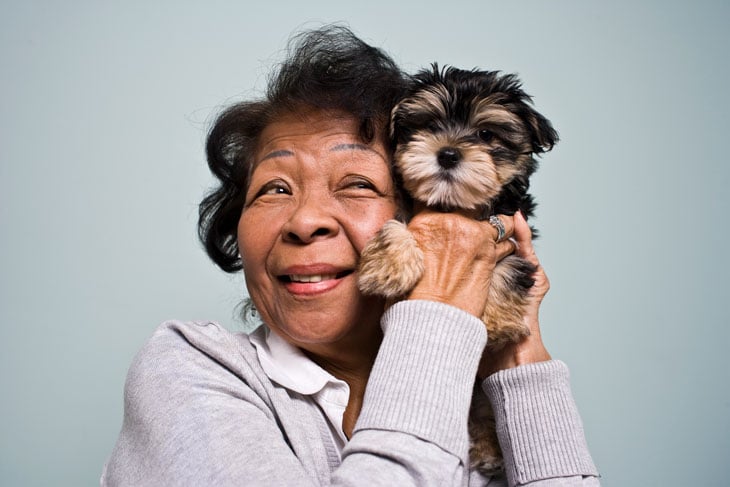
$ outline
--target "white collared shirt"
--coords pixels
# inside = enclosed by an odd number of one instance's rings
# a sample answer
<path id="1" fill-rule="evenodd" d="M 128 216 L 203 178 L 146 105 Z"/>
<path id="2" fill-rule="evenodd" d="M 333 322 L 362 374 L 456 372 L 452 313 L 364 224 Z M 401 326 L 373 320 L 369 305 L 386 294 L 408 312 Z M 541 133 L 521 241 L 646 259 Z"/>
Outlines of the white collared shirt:
<path id="1" fill-rule="evenodd" d="M 272 333 L 268 327 L 262 325 L 249 334 L 249 339 L 256 349 L 259 360 L 264 371 L 271 380 L 288 389 L 306 396 L 310 396 L 325 414 L 335 446 L 340 454 L 347 441 L 342 426 L 343 417 L 350 393 L 349 387 L 346 382 L 334 377 L 310 359 L 298 348 L 288 343 L 276 333 Z"/>

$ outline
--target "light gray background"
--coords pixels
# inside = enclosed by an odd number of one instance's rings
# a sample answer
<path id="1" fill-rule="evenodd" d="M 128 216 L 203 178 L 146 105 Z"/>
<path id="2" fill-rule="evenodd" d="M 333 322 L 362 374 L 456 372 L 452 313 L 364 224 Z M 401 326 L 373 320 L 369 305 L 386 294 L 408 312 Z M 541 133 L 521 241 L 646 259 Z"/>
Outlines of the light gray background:
<path id="1" fill-rule="evenodd" d="M 607 486 L 687 485 L 728 486 L 730 447 L 730 412 L 727 221 L 730 175 L 727 162 L 730 7 L 724 1 L 494 1 L 404 2 L 371 0 L 367 2 L 123 2 L 1 2 L 0 35 L 0 484 L 11 486 L 94 486 L 121 425 L 123 380 L 132 356 L 162 319 L 210 318 L 240 329 L 235 308 L 242 294 L 242 278 L 226 276 L 209 263 L 195 238 L 196 206 L 210 182 L 203 156 L 204 137 L 213 114 L 228 102 L 254 96 L 293 29 L 322 22 L 345 21 L 362 37 L 386 49 L 410 71 L 434 61 L 520 73 L 538 107 L 560 129 L 561 142 L 544 160 L 533 185 L 540 205 L 535 222 L 543 233 L 537 249 L 554 285 L 544 306 L 543 329 L 552 354 L 569 364 L 590 447 Z"/>

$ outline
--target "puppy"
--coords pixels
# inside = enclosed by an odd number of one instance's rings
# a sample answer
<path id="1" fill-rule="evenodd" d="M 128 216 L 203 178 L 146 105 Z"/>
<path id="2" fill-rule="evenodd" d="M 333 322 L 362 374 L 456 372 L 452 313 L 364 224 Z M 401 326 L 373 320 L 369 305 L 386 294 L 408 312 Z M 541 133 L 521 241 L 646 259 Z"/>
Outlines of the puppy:
<path id="1" fill-rule="evenodd" d="M 443 211 L 462 210 L 482 220 L 498 214 L 513 215 L 517 210 L 530 218 L 536 205 L 529 193 L 529 178 L 537 168 L 535 156 L 551 149 L 558 140 L 558 135 L 548 120 L 536 111 L 516 76 L 493 71 L 463 70 L 452 67 L 441 69 L 435 65 L 414 75 L 411 89 L 392 111 L 390 130 L 395 143 L 394 174 L 416 209 L 428 207 Z M 358 284 L 363 293 L 395 300 L 406 296 L 423 274 L 423 256 L 415 240 L 403 222 L 391 219 L 366 246 L 362 254 L 358 272 Z M 515 255 L 509 255 L 495 266 L 483 318 L 488 330 L 488 349 L 497 350 L 528 335 L 529 330 L 523 320 L 529 291 L 533 284 L 534 265 Z M 472 404 L 470 426 L 472 467 L 492 474 L 503 466 L 488 400 L 477 383 Z"/>

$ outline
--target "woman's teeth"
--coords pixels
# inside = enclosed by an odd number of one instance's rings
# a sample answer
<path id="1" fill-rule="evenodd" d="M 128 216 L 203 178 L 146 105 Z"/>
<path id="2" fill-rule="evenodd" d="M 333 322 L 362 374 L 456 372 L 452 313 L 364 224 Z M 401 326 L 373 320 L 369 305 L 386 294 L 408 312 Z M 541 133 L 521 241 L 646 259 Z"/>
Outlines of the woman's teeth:
<path id="1" fill-rule="evenodd" d="M 288 275 L 290 281 L 294 282 L 311 283 L 315 283 L 336 278 L 336 274 L 319 274 L 315 275 Z"/>

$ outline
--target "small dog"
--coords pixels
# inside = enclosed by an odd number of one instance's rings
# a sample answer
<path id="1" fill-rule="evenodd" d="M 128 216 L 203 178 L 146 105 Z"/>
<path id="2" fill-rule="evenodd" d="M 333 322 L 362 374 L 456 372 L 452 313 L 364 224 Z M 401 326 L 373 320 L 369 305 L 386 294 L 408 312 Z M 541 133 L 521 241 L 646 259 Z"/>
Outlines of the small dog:
<path id="1" fill-rule="evenodd" d="M 493 71 L 463 70 L 452 67 L 441 69 L 436 64 L 414 75 L 412 87 L 392 111 L 390 130 L 395 144 L 394 175 L 417 209 L 426 206 L 443 211 L 464 210 L 482 219 L 499 214 L 511 215 L 520 210 L 527 218 L 533 214 L 535 204 L 529 192 L 529 178 L 537 168 L 536 155 L 552 149 L 559 137 L 550 122 L 532 107 L 531 98 L 523 91 L 517 76 Z M 363 249 L 358 274 L 358 284 L 364 294 L 384 296 L 392 301 L 404 297 L 415 286 L 423 272 L 423 255 L 404 223 L 391 219 Z M 488 349 L 497 350 L 528 335 L 529 331 L 523 319 L 529 291 L 533 284 L 534 265 L 515 255 L 510 255 L 499 262 L 494 270 L 486 307 L 482 317 L 488 329 Z M 477 384 L 472 402 L 469 427 L 472 444 L 470 454 L 472 466 L 486 473 L 494 473 L 502 468 L 502 459 L 496 436 L 491 406 Z"/>

